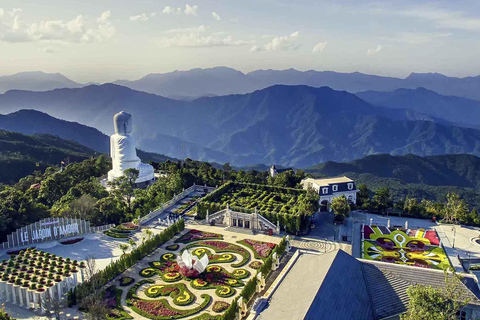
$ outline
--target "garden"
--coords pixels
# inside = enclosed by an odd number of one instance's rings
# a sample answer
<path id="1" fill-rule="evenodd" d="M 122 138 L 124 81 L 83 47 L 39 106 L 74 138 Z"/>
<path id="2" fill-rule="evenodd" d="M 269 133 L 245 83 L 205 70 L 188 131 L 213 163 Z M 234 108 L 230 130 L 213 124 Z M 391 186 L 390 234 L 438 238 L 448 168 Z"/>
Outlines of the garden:
<path id="1" fill-rule="evenodd" d="M 236 310 L 236 303 L 241 294 L 246 298 L 251 297 L 255 291 L 257 271 L 268 275 L 271 268 L 271 256 L 277 249 L 279 254 L 283 253 L 285 249 L 284 240 L 279 244 L 247 239 L 240 240 L 235 243 L 227 240 L 220 234 L 197 230 L 190 230 L 173 241 L 169 241 L 152 255 L 153 259 L 145 262 L 143 268 L 122 276 L 118 281 L 127 293 L 124 305 L 143 317 L 151 319 L 231 319 Z M 178 258 L 187 250 L 194 262 L 208 256 L 208 264 L 202 272 L 197 272 L 193 269 L 186 268 Z"/>
<path id="2" fill-rule="evenodd" d="M 75 274 L 86 265 L 82 262 L 78 263 L 77 260 L 72 260 L 69 258 L 65 258 L 43 251 L 38 251 L 32 248 L 28 248 L 19 252 L 18 254 L 12 254 L 8 260 L 3 260 L 0 266 L 0 280 L 12 285 L 17 285 L 32 291 L 43 292 L 50 287 L 52 287 Z"/>
<path id="3" fill-rule="evenodd" d="M 213 213 L 225 209 L 228 205 L 231 210 L 242 212 L 252 213 L 256 210 L 260 214 L 275 224 L 279 221 L 281 228 L 291 233 L 295 233 L 306 228 L 310 220 L 308 218 L 318 210 L 318 195 L 309 194 L 306 190 L 247 183 L 228 182 L 205 197 L 197 204 L 197 216 L 202 219 L 206 217 L 206 212 Z"/>
<path id="4" fill-rule="evenodd" d="M 373 226 L 362 225 L 362 258 L 367 259 L 414 266 L 427 268 L 444 269 L 450 266 L 448 258 L 440 244 L 438 236 L 435 230 L 414 229 L 392 228 L 381 226 L 371 225 Z"/>

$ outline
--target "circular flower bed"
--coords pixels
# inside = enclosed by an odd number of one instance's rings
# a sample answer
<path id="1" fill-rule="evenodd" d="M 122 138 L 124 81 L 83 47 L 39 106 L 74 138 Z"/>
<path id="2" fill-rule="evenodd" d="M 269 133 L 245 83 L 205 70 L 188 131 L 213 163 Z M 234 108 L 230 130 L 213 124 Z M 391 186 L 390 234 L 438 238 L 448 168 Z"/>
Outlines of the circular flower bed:
<path id="1" fill-rule="evenodd" d="M 225 311 L 230 305 L 229 303 L 222 301 L 215 301 L 212 308 L 213 311 L 219 313 Z"/>
<path id="2" fill-rule="evenodd" d="M 235 269 L 232 274 L 235 278 L 240 279 L 242 279 L 248 277 L 250 274 L 250 272 L 244 269 Z"/>
<path id="3" fill-rule="evenodd" d="M 198 289 L 202 288 L 208 285 L 208 282 L 205 281 L 201 279 L 197 278 L 198 279 L 194 279 L 191 283 L 192 287 Z"/>
<path id="4" fill-rule="evenodd" d="M 143 277 L 148 278 L 153 277 L 156 273 L 157 275 L 157 270 L 153 268 L 145 268 L 140 271 L 139 275 Z"/>
<path id="5" fill-rule="evenodd" d="M 167 282 L 174 282 L 181 279 L 182 277 L 180 273 L 178 272 L 169 272 L 162 275 L 162 279 Z"/>
<path id="6" fill-rule="evenodd" d="M 179 289 L 175 287 L 162 285 L 154 285 L 144 290 L 145 295 L 150 298 L 156 298 L 160 296 L 166 296 L 170 295 L 173 291 L 179 291 Z"/>
<path id="7" fill-rule="evenodd" d="M 85 239 L 83 238 L 85 237 L 80 237 L 78 238 L 70 239 L 62 241 L 59 242 L 63 245 L 65 245 L 74 244 L 79 242 Z"/>
<path id="8" fill-rule="evenodd" d="M 191 304 L 195 299 L 195 295 L 188 290 L 184 284 L 174 284 L 172 285 L 154 285 L 147 288 L 144 292 L 147 297 L 152 298 L 156 298 L 162 296 L 171 296 L 175 305 L 184 306 Z"/>
<path id="9" fill-rule="evenodd" d="M 251 269 L 259 270 L 263 264 L 262 262 L 258 261 L 252 261 L 249 265 L 249 267 L 253 268 Z"/>
<path id="10" fill-rule="evenodd" d="M 176 255 L 172 253 L 166 253 L 161 256 L 161 261 L 174 261 L 176 257 Z"/>
<path id="11" fill-rule="evenodd" d="M 135 282 L 134 278 L 129 277 L 125 276 L 126 277 L 123 277 L 119 279 L 120 285 L 121 286 L 126 286 L 130 285 Z"/>
<path id="12" fill-rule="evenodd" d="M 170 251 L 175 251 L 179 249 L 179 244 L 171 244 L 173 245 L 166 246 L 166 249 Z"/>
<path id="13" fill-rule="evenodd" d="M 228 286 L 219 286 L 215 291 L 216 295 L 223 298 L 229 297 L 235 294 L 236 292 L 236 290 Z"/>

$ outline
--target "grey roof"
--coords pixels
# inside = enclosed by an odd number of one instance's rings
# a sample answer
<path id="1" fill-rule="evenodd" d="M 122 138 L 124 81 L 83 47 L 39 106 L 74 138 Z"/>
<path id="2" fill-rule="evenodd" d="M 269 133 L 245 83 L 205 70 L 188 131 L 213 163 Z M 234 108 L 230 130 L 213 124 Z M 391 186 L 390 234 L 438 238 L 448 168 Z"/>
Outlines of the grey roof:
<path id="1" fill-rule="evenodd" d="M 266 320 L 298 320 L 303 319 L 312 320 L 316 319 L 335 320 L 345 319 L 356 320 L 376 320 L 390 317 L 406 312 L 409 301 L 406 289 L 412 285 L 418 284 L 441 288 L 445 288 L 445 275 L 443 271 L 376 261 L 357 259 L 341 250 L 337 250 L 323 255 L 302 254 L 294 265 L 270 300 L 269 307 L 259 314 L 259 319 Z M 464 275 L 463 283 L 459 288 L 462 298 L 470 301 L 470 305 L 480 306 L 478 286 L 470 275 Z"/>
<path id="2" fill-rule="evenodd" d="M 360 260 L 362 264 L 362 268 L 372 305 L 375 319 L 382 319 L 394 315 L 404 313 L 407 309 L 409 298 L 407 294 L 407 287 L 417 284 L 431 286 L 435 288 L 445 288 L 445 275 L 443 271 L 422 268 L 368 260 Z M 473 304 L 478 304 L 479 301 L 472 291 L 479 291 L 472 278 L 467 275 L 464 279 L 464 284 L 459 286 L 459 292 L 462 296 L 462 300 L 469 300 Z"/>
<path id="3" fill-rule="evenodd" d="M 368 294 L 362 270 L 361 262 L 343 251 L 339 250 L 331 253 L 335 255 L 335 257 L 330 265 L 324 266 L 329 268 L 315 297 L 306 315 L 305 319 L 315 319 L 336 320 L 349 319 L 353 320 L 357 319 L 362 320 L 366 320 L 373 319 L 372 308 Z"/>

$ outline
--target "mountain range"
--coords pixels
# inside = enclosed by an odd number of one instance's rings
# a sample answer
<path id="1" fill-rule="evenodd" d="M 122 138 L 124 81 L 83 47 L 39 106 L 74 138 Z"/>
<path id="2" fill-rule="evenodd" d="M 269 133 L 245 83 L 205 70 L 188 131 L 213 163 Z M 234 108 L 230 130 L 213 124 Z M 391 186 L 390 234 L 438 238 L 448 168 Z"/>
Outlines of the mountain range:
<path id="1" fill-rule="evenodd" d="M 329 161 L 304 170 L 316 177 L 346 175 L 356 180 L 358 184 L 365 183 L 371 191 L 383 187 L 389 187 L 393 196 L 397 201 L 403 199 L 407 196 L 444 202 L 449 192 L 455 192 L 471 205 L 480 208 L 480 157 L 465 154 L 447 155 L 442 155 L 423 157 L 411 154 L 399 156 L 394 156 L 386 154 L 379 154 L 366 157 L 345 163 L 341 163 Z"/>
<path id="2" fill-rule="evenodd" d="M 480 101 L 454 96 L 445 96 L 424 88 L 418 88 L 416 89 L 400 89 L 390 92 L 369 91 L 356 93 L 357 96 L 373 105 L 391 108 L 408 109 L 456 124 L 462 126 L 476 128 L 480 128 Z"/>
<path id="3" fill-rule="evenodd" d="M 66 140 L 77 143 L 88 148 L 88 155 L 102 153 L 109 154 L 109 137 L 98 130 L 94 128 L 74 122 L 67 121 L 55 118 L 45 113 L 34 110 L 20 110 L 9 114 L 0 115 L 0 129 L 23 134 L 24 135 L 31 135 L 46 134 L 50 136 L 55 136 L 62 140 Z M 145 162 L 153 161 L 158 162 L 162 162 L 168 160 L 177 160 L 163 155 L 143 151 L 137 149 L 137 155 Z"/>
<path id="4" fill-rule="evenodd" d="M 449 122 L 412 110 L 380 107 L 372 105 L 352 94 L 324 87 L 292 86 L 278 85 L 246 94 L 215 97 L 205 97 L 190 101 L 174 100 L 112 84 L 71 89 L 59 89 L 43 92 L 12 90 L 0 96 L 0 112 L 5 114 L 27 108 L 44 112 L 54 117 L 76 122 L 96 128 L 108 135 L 113 131 L 112 115 L 122 110 L 129 112 L 133 115 L 134 133 L 139 149 L 179 158 L 189 157 L 195 159 L 222 163 L 229 162 L 237 166 L 261 163 L 300 167 L 306 167 L 325 161 L 346 161 L 377 153 L 432 155 L 450 153 L 465 153 L 480 154 L 480 131 L 456 126 Z"/>
<path id="5" fill-rule="evenodd" d="M 74 141 L 62 139 L 56 136 L 45 134 L 25 135 L 15 132 L 0 130 L 0 183 L 12 183 L 16 182 L 21 178 L 38 170 L 43 170 L 48 166 L 56 165 L 59 166 L 61 161 L 79 161 L 83 160 L 96 154 L 96 152 Z"/>
<path id="6" fill-rule="evenodd" d="M 480 100 L 480 76 L 459 78 L 446 76 L 438 73 L 412 73 L 406 78 L 389 77 L 365 74 L 357 72 L 349 73 L 342 73 L 330 71 L 317 71 L 313 70 L 301 71 L 293 69 L 283 70 L 258 70 L 247 73 L 243 73 L 234 69 L 225 67 L 217 67 L 202 69 L 198 68 L 186 71 L 176 71 L 165 73 L 151 73 L 137 80 L 118 80 L 113 83 L 137 90 L 172 98 L 189 100 L 198 97 L 248 93 L 278 84 L 293 85 L 306 85 L 316 87 L 328 86 L 336 90 L 344 90 L 352 93 L 366 91 L 393 91 L 400 88 L 411 89 L 422 87 L 436 92 L 443 95 L 452 95 L 471 99 Z M 39 72 L 25 72 L 12 75 L 0 77 L 0 93 L 14 89 L 37 91 L 43 91 L 61 88 L 78 88 L 86 85 L 75 82 L 58 73 L 54 74 Z"/>

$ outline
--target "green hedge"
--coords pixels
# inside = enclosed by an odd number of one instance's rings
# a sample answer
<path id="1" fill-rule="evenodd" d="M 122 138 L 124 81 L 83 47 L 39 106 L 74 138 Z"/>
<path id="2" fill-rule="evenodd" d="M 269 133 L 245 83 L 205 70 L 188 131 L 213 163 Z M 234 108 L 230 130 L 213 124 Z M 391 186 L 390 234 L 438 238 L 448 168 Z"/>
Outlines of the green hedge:
<path id="1" fill-rule="evenodd" d="M 118 275 L 134 265 L 136 263 L 144 258 L 157 248 L 171 239 L 178 233 L 184 230 L 184 220 L 181 219 L 160 233 L 147 240 L 129 253 L 130 254 L 123 255 L 117 260 L 112 262 L 102 270 L 98 272 L 89 280 L 77 286 L 77 298 L 82 299 L 93 293 L 95 289 L 92 284 L 98 283 L 100 288 L 113 279 Z"/>

